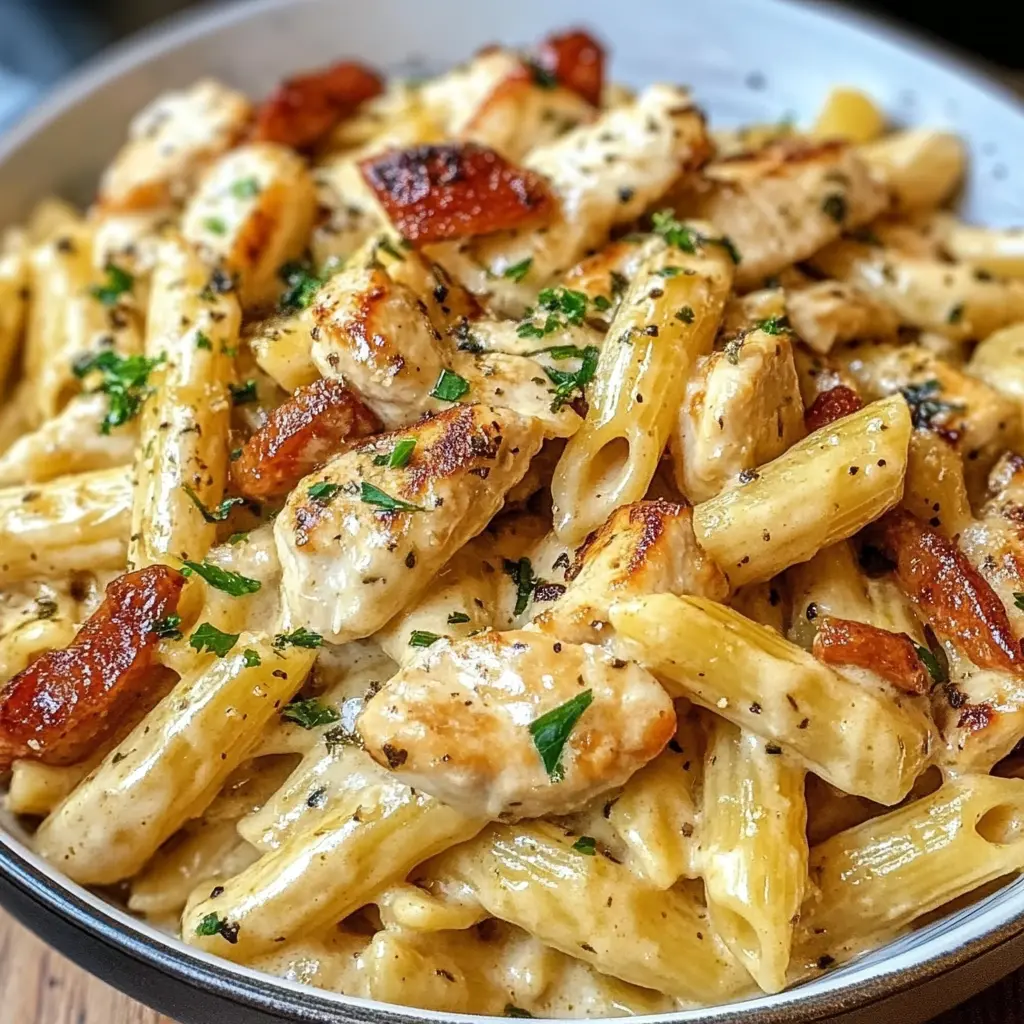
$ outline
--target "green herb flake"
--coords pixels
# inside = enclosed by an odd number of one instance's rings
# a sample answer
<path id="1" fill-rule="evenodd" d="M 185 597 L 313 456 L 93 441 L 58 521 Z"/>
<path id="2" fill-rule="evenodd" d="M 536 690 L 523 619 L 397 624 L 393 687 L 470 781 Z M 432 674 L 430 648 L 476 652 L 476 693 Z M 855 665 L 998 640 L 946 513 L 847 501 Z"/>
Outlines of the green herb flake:
<path id="1" fill-rule="evenodd" d="M 202 350 L 212 351 L 213 347 L 211 339 L 201 330 L 196 332 L 195 348 Z"/>
<path id="2" fill-rule="evenodd" d="M 1024 593 L 1014 592 L 1013 595 L 1015 606 L 1020 610 L 1024 611 Z"/>
<path id="3" fill-rule="evenodd" d="M 410 460 L 415 449 L 417 442 L 415 438 L 408 438 L 398 441 L 390 453 L 378 455 L 373 459 L 374 465 L 383 466 L 390 468 L 404 468 Z"/>
<path id="4" fill-rule="evenodd" d="M 949 677 L 942 664 L 933 652 L 927 647 L 915 643 L 914 646 L 919 658 L 931 677 L 935 685 L 947 682 Z"/>
<path id="5" fill-rule="evenodd" d="M 249 531 L 239 531 L 231 534 L 228 539 L 228 543 L 231 545 L 236 545 L 247 540 L 249 535 Z"/>
<path id="6" fill-rule="evenodd" d="M 656 271 L 657 275 L 667 279 L 673 278 L 683 273 L 683 268 L 677 266 L 671 265 L 662 268 Z"/>
<path id="7" fill-rule="evenodd" d="M 652 219 L 653 231 L 664 239 L 669 245 L 691 254 L 697 253 L 701 242 L 701 235 L 678 220 L 670 209 L 653 212 Z"/>
<path id="8" fill-rule="evenodd" d="M 152 626 L 152 631 L 158 638 L 174 640 L 181 639 L 182 635 L 180 628 L 181 620 L 181 616 L 177 614 L 171 614 L 155 621 Z"/>
<path id="9" fill-rule="evenodd" d="M 326 505 L 333 499 L 341 488 L 338 484 L 322 481 L 310 486 L 307 491 L 309 498 L 322 504 Z"/>
<path id="10" fill-rule="evenodd" d="M 848 206 L 846 198 L 842 193 L 830 193 L 823 198 L 821 209 L 825 214 L 838 224 L 842 224 L 846 218 Z"/>
<path id="11" fill-rule="evenodd" d="M 216 913 L 212 913 L 205 916 L 196 927 L 195 933 L 200 936 L 212 936 L 219 935 L 232 945 L 237 944 L 238 939 L 239 925 L 220 919 Z"/>
<path id="12" fill-rule="evenodd" d="M 963 319 L 964 313 L 965 311 L 963 303 L 959 303 L 950 310 L 946 321 L 951 325 L 959 324 Z"/>
<path id="13" fill-rule="evenodd" d="M 206 523 L 217 523 L 225 521 L 228 517 L 233 507 L 240 504 L 245 504 L 245 499 L 240 497 L 232 497 L 224 499 L 214 510 L 208 509 L 189 484 L 185 483 L 181 486 L 193 503 L 200 511 Z"/>
<path id="14" fill-rule="evenodd" d="M 252 198 L 258 195 L 261 191 L 261 187 L 256 178 L 252 177 L 236 180 L 231 186 L 230 191 L 233 196 L 240 199 Z"/>
<path id="15" fill-rule="evenodd" d="M 614 297 L 621 297 L 629 287 L 629 280 L 621 273 L 614 270 L 610 272 L 610 289 Z"/>
<path id="16" fill-rule="evenodd" d="M 460 612 L 453 612 L 448 615 L 447 622 L 450 625 L 469 623 L 471 621 L 471 617 L 467 614 Z"/>
<path id="17" fill-rule="evenodd" d="M 457 374 L 445 368 L 441 372 L 433 388 L 430 393 L 432 397 L 445 401 L 454 402 L 463 397 L 470 389 L 469 382 Z"/>
<path id="18" fill-rule="evenodd" d="M 414 630 L 410 635 L 409 646 L 413 647 L 422 648 L 429 647 L 443 638 L 439 635 L 430 631 L 418 630 Z"/>
<path id="19" fill-rule="evenodd" d="M 240 634 L 232 634 L 223 632 L 209 623 L 201 623 L 189 638 L 189 645 L 199 653 L 203 653 L 204 649 L 213 653 L 219 658 L 224 658 L 230 651 L 238 640 Z"/>
<path id="20" fill-rule="evenodd" d="M 533 261 L 532 256 L 527 258 L 506 268 L 502 276 L 515 282 L 518 283 L 524 280 L 531 268 Z"/>
<path id="21" fill-rule="evenodd" d="M 258 667 L 262 665 L 262 661 L 258 652 L 254 649 L 248 648 L 243 651 L 243 660 L 245 667 Z"/>
<path id="22" fill-rule="evenodd" d="M 538 307 L 527 311 L 527 316 L 517 329 L 517 335 L 522 338 L 542 338 L 551 333 L 565 329 L 570 326 L 579 326 L 583 324 L 586 314 L 588 300 L 585 293 L 560 287 L 542 289 L 538 296 Z M 543 320 L 538 319 L 543 314 Z"/>
<path id="23" fill-rule="evenodd" d="M 323 703 L 316 698 L 295 701 L 285 706 L 281 713 L 281 719 L 295 723 L 307 730 L 339 722 L 341 718 L 339 711 L 334 707 Z"/>
<path id="24" fill-rule="evenodd" d="M 370 483 L 365 481 L 361 483 L 360 498 L 362 502 L 376 507 L 384 511 L 395 512 L 425 512 L 425 508 L 402 500 L 394 498 Z"/>
<path id="25" fill-rule="evenodd" d="M 687 305 L 680 308 L 675 314 L 675 318 L 685 324 L 693 324 L 695 319 L 694 309 Z"/>
<path id="26" fill-rule="evenodd" d="M 554 72 L 544 67 L 532 59 L 527 59 L 524 62 L 531 75 L 533 82 L 542 89 L 551 90 L 556 88 L 558 84 L 558 80 Z"/>
<path id="27" fill-rule="evenodd" d="M 222 218 L 213 216 L 204 219 L 202 223 L 205 229 L 211 233 L 220 236 L 227 234 L 227 226 L 225 222 Z"/>
<path id="28" fill-rule="evenodd" d="M 594 346 L 587 346 L 581 353 L 581 365 L 575 372 L 565 371 L 550 367 L 545 367 L 545 373 L 555 386 L 554 398 L 551 405 L 551 411 L 556 412 L 565 404 L 584 394 L 586 386 L 594 378 L 599 360 L 600 350 Z M 577 350 L 571 354 L 576 355 Z"/>
<path id="29" fill-rule="evenodd" d="M 601 295 L 596 295 L 591 301 L 594 308 L 600 312 L 605 312 L 612 308 L 613 303 L 612 300 L 605 296 Z"/>
<path id="30" fill-rule="evenodd" d="M 586 856 L 594 856 L 596 853 L 596 841 L 593 837 L 587 836 L 580 836 L 573 845 L 572 849 Z"/>
<path id="31" fill-rule="evenodd" d="M 132 274 L 109 261 L 104 268 L 106 279 L 104 283 L 90 288 L 90 295 L 106 306 L 115 306 L 123 295 L 133 289 L 135 280 Z"/>
<path id="32" fill-rule="evenodd" d="M 226 570 L 208 561 L 198 562 L 187 560 L 183 562 L 182 574 L 188 576 L 195 574 L 201 577 L 211 586 L 232 596 L 238 597 L 259 591 L 261 587 L 261 582 L 237 573 Z"/>
<path id="33" fill-rule="evenodd" d="M 274 638 L 273 646 L 278 649 L 290 646 L 314 649 L 321 647 L 323 643 L 322 636 L 303 627 L 300 627 L 290 633 L 286 634 L 279 634 Z"/>
<path id="34" fill-rule="evenodd" d="M 899 390 L 910 407 L 913 426 L 917 428 L 932 429 L 937 421 L 944 421 L 950 414 L 963 411 L 962 405 L 945 401 L 937 397 L 941 391 L 941 384 L 936 378 L 919 383 L 905 386 Z"/>
<path id="35" fill-rule="evenodd" d="M 232 400 L 235 407 L 258 402 L 257 382 L 253 379 L 250 379 L 240 384 L 230 384 L 229 388 Z"/>
<path id="36" fill-rule="evenodd" d="M 504 1016 L 510 1018 L 532 1018 L 533 1014 L 526 1010 L 507 1002 L 504 1009 Z"/>
<path id="37" fill-rule="evenodd" d="M 286 289 L 279 300 L 278 307 L 283 312 L 303 310 L 309 306 L 324 281 L 314 273 L 307 262 L 293 261 L 282 265 L 277 276 L 286 284 Z"/>
<path id="38" fill-rule="evenodd" d="M 107 396 L 108 410 L 100 425 L 100 432 L 108 436 L 113 428 L 120 426 L 134 418 L 138 413 L 142 404 L 152 391 L 148 385 L 149 373 L 165 360 L 163 355 L 151 359 L 140 355 L 122 356 L 111 350 L 106 350 L 97 354 L 84 357 L 75 361 L 72 368 L 75 376 L 81 379 L 94 372 L 101 373 L 101 380 L 95 391 L 103 393 Z"/>
<path id="39" fill-rule="evenodd" d="M 763 320 L 754 325 L 754 329 L 769 335 L 776 336 L 791 332 L 791 328 L 787 317 L 783 316 L 774 316 Z"/>
<path id="40" fill-rule="evenodd" d="M 550 779 L 554 782 L 560 782 L 564 777 L 564 769 L 561 763 L 563 749 L 573 729 L 584 712 L 593 701 L 593 691 L 587 689 L 560 706 L 544 714 L 530 724 L 529 730 Z"/>
<path id="41" fill-rule="evenodd" d="M 505 559 L 503 565 L 504 571 L 512 580 L 516 588 L 517 596 L 514 612 L 516 616 L 523 614 L 528 606 L 531 596 L 537 585 L 538 581 L 535 576 L 529 558 L 523 557 L 516 561 Z"/>

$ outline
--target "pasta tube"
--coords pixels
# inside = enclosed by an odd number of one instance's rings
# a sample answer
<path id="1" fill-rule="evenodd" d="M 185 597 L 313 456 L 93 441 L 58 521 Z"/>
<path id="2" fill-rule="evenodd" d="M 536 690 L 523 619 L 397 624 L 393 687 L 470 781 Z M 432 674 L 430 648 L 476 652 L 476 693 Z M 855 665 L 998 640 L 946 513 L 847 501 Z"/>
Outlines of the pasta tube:
<path id="1" fill-rule="evenodd" d="M 704 881 L 710 916 L 715 929 L 765 992 L 776 992 L 785 987 L 794 927 L 805 892 L 808 856 L 803 768 L 781 756 L 770 754 L 759 736 L 717 718 L 712 722 L 704 770 L 701 845 Z"/>
<path id="2" fill-rule="evenodd" d="M 215 526 L 205 511 L 216 508 L 222 498 L 227 472 L 228 434 L 231 406 L 228 389 L 232 375 L 240 321 L 239 305 L 234 296 L 213 286 L 210 270 L 187 245 L 179 240 L 166 243 L 153 276 L 146 344 L 148 358 L 162 361 L 151 375 L 155 390 L 144 411 L 136 471 L 129 562 L 135 567 L 176 559 L 202 560 L 214 540 Z"/>
<path id="3" fill-rule="evenodd" d="M 0 585 L 34 576 L 62 576 L 74 571 L 124 568 L 130 525 L 131 483 L 127 467 L 61 477 L 38 486 L 0 488 Z"/>
<path id="4" fill-rule="evenodd" d="M 315 658 L 315 651 L 295 646 L 279 647 L 266 635 L 245 633 L 225 657 L 197 664 L 94 771 L 46 820 L 36 834 L 36 850 L 76 881 L 85 884 L 109 884 L 136 874 L 163 843 L 187 820 L 205 811 L 231 772 L 247 757 L 273 715 L 299 689 Z"/>
<path id="5" fill-rule="evenodd" d="M 5 395 L 8 381 L 20 349 L 23 328 L 28 307 L 29 287 L 29 261 L 23 245 L 8 252 L 0 251 L 0 396 Z"/>
<path id="6" fill-rule="evenodd" d="M 623 637 L 636 643 L 631 652 L 676 695 L 685 696 L 763 739 L 769 756 L 792 755 L 813 772 L 845 791 L 891 806 L 903 799 L 927 762 L 933 741 L 926 709 L 908 697 L 898 700 L 882 685 L 872 687 L 838 674 L 769 628 L 752 622 L 733 610 L 701 598 L 658 595 L 619 604 L 611 609 L 612 624 Z"/>
<path id="7" fill-rule="evenodd" d="M 708 925 L 701 905 L 688 893 L 675 889 L 662 891 L 641 882 L 625 868 L 599 855 L 588 856 L 578 851 L 560 828 L 544 823 L 515 826 L 492 825 L 475 840 L 451 850 L 427 867 L 430 877 L 455 879 L 471 887 L 476 897 L 492 915 L 517 925 L 547 944 L 594 966 L 597 970 L 632 983 L 662 991 L 682 1000 L 704 1003 L 721 1002 L 744 990 L 746 975 Z"/>
<path id="8" fill-rule="evenodd" d="M 852 535 L 901 500 L 911 427 L 910 415 L 906 402 L 898 395 L 872 404 L 817 431 L 756 472 L 753 480 L 696 506 L 693 521 L 697 539 L 728 576 L 733 587 L 770 579 L 788 566 L 809 559 L 818 550 Z"/>
<path id="9" fill-rule="evenodd" d="M 904 211 L 929 209 L 941 205 L 954 191 L 964 175 L 966 155 L 963 143 L 956 135 L 926 128 L 895 132 L 859 148 L 859 155 L 885 183 L 899 208 Z"/>
<path id="10" fill-rule="evenodd" d="M 567 445 L 552 483 L 555 526 L 561 540 L 578 544 L 619 506 L 640 500 L 647 491 L 671 432 L 690 372 L 698 357 L 710 352 L 733 280 L 733 266 L 725 246 L 707 242 L 691 254 L 667 244 L 647 259 L 624 297 L 601 353 L 594 381 L 588 391 L 589 409 L 584 423 Z M 695 238 L 714 235 L 708 225 L 694 224 L 680 230 Z"/>

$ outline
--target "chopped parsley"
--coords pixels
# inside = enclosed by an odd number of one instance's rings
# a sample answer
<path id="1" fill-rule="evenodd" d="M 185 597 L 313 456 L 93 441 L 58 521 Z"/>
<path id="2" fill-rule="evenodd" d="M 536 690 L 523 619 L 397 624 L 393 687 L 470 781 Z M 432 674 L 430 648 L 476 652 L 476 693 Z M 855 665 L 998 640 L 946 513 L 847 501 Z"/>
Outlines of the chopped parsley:
<path id="1" fill-rule="evenodd" d="M 583 324 L 586 313 L 588 299 L 585 293 L 559 286 L 554 288 L 545 288 L 538 294 L 538 309 L 528 309 L 526 317 L 517 329 L 517 335 L 522 338 L 542 338 L 551 333 L 572 326 L 579 326 Z M 540 315 L 544 317 L 543 321 L 537 322 Z"/>
<path id="2" fill-rule="evenodd" d="M 503 273 L 503 277 L 511 280 L 517 283 L 522 281 L 530 271 L 533 261 L 533 257 L 529 257 L 521 261 L 508 267 Z"/>
<path id="3" fill-rule="evenodd" d="M 240 384 L 230 384 L 229 388 L 232 400 L 234 406 L 238 406 L 255 403 L 258 399 L 257 384 L 255 380 L 251 378 Z"/>
<path id="4" fill-rule="evenodd" d="M 424 507 L 401 500 L 392 497 L 373 485 L 364 481 L 361 485 L 360 499 L 364 503 L 372 505 L 384 511 L 417 512 L 427 511 Z"/>
<path id="5" fill-rule="evenodd" d="M 941 390 L 941 384 L 936 378 L 917 384 L 907 385 L 899 390 L 909 405 L 914 427 L 929 429 L 933 427 L 936 420 L 944 420 L 949 414 L 962 411 L 962 405 L 941 400 L 937 397 Z"/>
<path id="6" fill-rule="evenodd" d="M 211 339 L 202 331 L 200 330 L 196 332 L 196 340 L 195 345 L 197 349 L 212 351 L 213 347 Z"/>
<path id="7" fill-rule="evenodd" d="M 416 447 L 417 442 L 415 438 L 406 438 L 397 442 L 390 453 L 378 455 L 374 459 L 374 465 L 383 466 L 390 468 L 404 468 L 408 463 Z"/>
<path id="8" fill-rule="evenodd" d="M 235 545 L 244 541 L 247 540 L 250 531 L 240 531 L 231 534 L 228 539 L 228 543 L 231 545 Z"/>
<path id="9" fill-rule="evenodd" d="M 410 635 L 409 646 L 423 648 L 431 646 L 443 638 L 439 635 L 430 631 L 418 630 L 414 630 Z"/>
<path id="10" fill-rule="evenodd" d="M 1015 606 L 1020 610 L 1024 611 L 1024 593 L 1014 592 L 1013 595 Z"/>
<path id="11" fill-rule="evenodd" d="M 727 236 L 715 237 L 703 235 L 678 220 L 670 208 L 652 213 L 652 224 L 654 233 L 658 234 L 670 245 L 686 253 L 697 254 L 703 245 L 712 244 L 725 248 L 733 264 L 741 263 L 741 255 L 731 240 Z"/>
<path id="12" fill-rule="evenodd" d="M 963 320 L 964 312 L 964 303 L 957 303 L 950 311 L 947 318 L 947 322 L 951 325 L 959 324 Z"/>
<path id="13" fill-rule="evenodd" d="M 453 402 L 457 401 L 465 395 L 470 389 L 469 382 L 457 374 L 445 368 L 441 372 L 430 394 L 433 397 L 441 400 Z"/>
<path id="14" fill-rule="evenodd" d="M 582 397 L 586 386 L 593 379 L 598 365 L 600 350 L 594 346 L 588 346 L 582 350 L 580 368 L 573 372 L 563 371 L 555 368 L 545 367 L 545 372 L 555 386 L 554 398 L 551 405 L 551 411 L 556 412 L 565 404 L 575 398 L 577 393 Z"/>
<path id="15" fill-rule="evenodd" d="M 227 230 L 227 226 L 224 220 L 219 217 L 213 216 L 204 219 L 203 226 L 211 233 L 220 236 L 226 235 Z"/>
<path id="16" fill-rule="evenodd" d="M 390 239 L 384 237 L 377 241 L 374 251 L 374 258 L 377 251 L 382 251 L 396 261 L 405 262 L 405 257 L 394 245 Z"/>
<path id="17" fill-rule="evenodd" d="M 830 193 L 824 197 L 821 208 L 823 212 L 838 224 L 842 224 L 846 217 L 848 208 L 846 197 L 840 193 Z"/>
<path id="18" fill-rule="evenodd" d="M 255 176 L 236 180 L 231 186 L 230 191 L 234 197 L 242 199 L 254 197 L 260 193 L 261 187 Z"/>
<path id="19" fill-rule="evenodd" d="M 554 782 L 560 782 L 564 776 L 564 769 L 561 763 L 562 752 L 571 732 L 584 712 L 593 701 L 593 691 L 587 689 L 560 706 L 544 714 L 530 724 L 529 730 L 550 779 Z"/>
<path id="20" fill-rule="evenodd" d="M 100 432 L 105 435 L 110 434 L 111 430 L 129 421 L 137 415 L 143 402 L 153 390 L 147 385 L 150 372 L 164 361 L 164 355 L 151 359 L 140 355 L 122 356 L 111 350 L 105 351 L 76 360 L 73 366 L 74 375 L 81 379 L 94 372 L 99 372 L 102 376 L 96 391 L 106 394 L 108 402 L 107 412 L 100 424 Z"/>
<path id="21" fill-rule="evenodd" d="M 286 706 L 281 713 L 281 719 L 295 723 L 307 730 L 339 722 L 341 718 L 339 711 L 334 707 L 323 703 L 317 699 L 312 698 L 304 700 L 294 701 Z"/>
<path id="22" fill-rule="evenodd" d="M 787 316 L 774 316 L 766 319 L 759 322 L 754 325 L 754 330 L 758 330 L 766 334 L 775 336 L 790 332 L 791 328 Z"/>
<path id="23" fill-rule="evenodd" d="M 231 924 L 221 919 L 215 912 L 207 915 L 200 921 L 195 930 L 196 935 L 209 937 L 219 935 L 231 944 L 237 944 L 239 928 L 237 923 Z"/>
<path id="24" fill-rule="evenodd" d="M 460 612 L 453 612 L 448 615 L 447 622 L 450 625 L 469 623 L 471 621 L 471 617 L 467 614 Z"/>
<path id="25" fill-rule="evenodd" d="M 152 624 L 152 632 L 158 637 L 162 639 L 167 639 L 176 640 L 181 638 L 182 634 L 180 629 L 181 619 L 180 615 L 176 614 L 171 614 L 157 620 Z"/>
<path id="26" fill-rule="evenodd" d="M 596 841 L 593 837 L 587 836 L 580 836 L 573 845 L 572 849 L 584 855 L 593 856 L 596 854 Z"/>
<path id="27" fill-rule="evenodd" d="M 243 650 L 243 660 L 245 667 L 257 667 L 261 666 L 262 662 L 260 655 L 256 650 L 250 648 Z"/>
<path id="28" fill-rule="evenodd" d="M 278 649 L 291 646 L 313 649 L 321 647 L 323 643 L 322 635 L 300 627 L 287 634 L 279 634 L 274 638 L 273 646 Z"/>
<path id="29" fill-rule="evenodd" d="M 524 62 L 532 77 L 534 83 L 541 88 L 550 90 L 556 88 L 558 84 L 558 80 L 555 74 L 535 61 L 527 58 Z"/>
<path id="30" fill-rule="evenodd" d="M 604 312 L 612 308 L 612 300 L 602 295 L 597 295 L 590 301 L 597 311 Z"/>
<path id="31" fill-rule="evenodd" d="M 694 310 L 688 305 L 687 305 L 680 308 L 675 314 L 675 318 L 685 324 L 694 324 L 695 316 Z"/>
<path id="32" fill-rule="evenodd" d="M 109 261 L 104 268 L 106 279 L 102 285 L 97 285 L 90 288 L 90 295 L 106 306 L 115 306 L 123 295 L 134 288 L 134 276 L 130 273 Z"/>
<path id="33" fill-rule="evenodd" d="M 283 265 L 278 272 L 280 278 L 287 286 L 278 303 L 279 310 L 283 312 L 303 310 L 309 306 L 323 282 L 312 270 L 308 263 L 293 260 Z"/>
<path id="34" fill-rule="evenodd" d="M 510 576 L 516 588 L 517 597 L 514 612 L 517 617 L 525 612 L 532 594 L 538 583 L 529 558 L 523 557 L 516 561 L 505 559 L 503 565 L 505 573 Z"/>
<path id="35" fill-rule="evenodd" d="M 199 653 L 203 653 L 204 649 L 213 653 L 220 658 L 224 658 L 231 650 L 239 638 L 239 634 L 232 634 L 221 631 L 209 623 L 201 623 L 189 638 L 189 645 Z"/>
<path id="36" fill-rule="evenodd" d="M 181 571 L 184 576 L 198 575 L 215 588 L 236 597 L 257 592 L 261 587 L 261 581 L 227 570 L 207 561 L 199 562 L 185 560 Z"/>
<path id="37" fill-rule="evenodd" d="M 240 497 L 232 497 L 224 499 L 215 509 L 211 510 L 207 508 L 189 484 L 185 483 L 181 486 L 194 504 L 200 511 L 206 523 L 216 523 L 226 521 L 233 507 L 240 504 L 245 504 L 245 499 Z"/>
<path id="38" fill-rule="evenodd" d="M 948 682 L 948 675 L 943 665 L 932 651 L 927 647 L 915 643 L 914 646 L 919 658 L 931 677 L 935 685 Z"/>
<path id="39" fill-rule="evenodd" d="M 310 486 L 307 491 L 309 498 L 322 504 L 327 504 L 333 499 L 341 488 L 338 484 L 322 481 Z"/>

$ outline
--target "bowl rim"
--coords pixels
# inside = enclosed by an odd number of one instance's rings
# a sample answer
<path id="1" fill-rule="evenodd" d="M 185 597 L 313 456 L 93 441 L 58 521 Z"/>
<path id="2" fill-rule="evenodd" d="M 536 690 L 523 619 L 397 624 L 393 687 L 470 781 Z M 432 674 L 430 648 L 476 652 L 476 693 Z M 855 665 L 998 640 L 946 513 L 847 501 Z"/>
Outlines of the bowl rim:
<path id="1" fill-rule="evenodd" d="M 425 1010 L 334 993 L 260 972 L 203 952 L 133 916 L 64 877 L 0 825 L 0 874 L 29 900 L 106 945 L 180 983 L 248 1009 L 279 1014 L 299 1024 L 325 1024 L 344 1012 L 350 1020 L 410 1024 L 425 1021 L 496 1021 L 504 1018 Z M 636 1017 L 638 1024 L 796 1024 L 809 1024 L 840 1012 L 867 1010 L 903 991 L 936 980 L 1008 944 L 1024 932 L 1024 881 L 1023 877 L 973 906 L 976 913 L 952 915 L 962 919 L 910 949 L 866 966 L 855 961 L 815 981 L 813 992 L 806 985 L 725 1005 Z M 0 163 L 76 105 L 82 98 L 148 61 L 217 30 L 311 0 L 233 0 L 225 5 L 211 1 L 160 21 L 102 51 L 44 93 L 37 102 L 0 133 Z M 901 49 L 941 67 L 985 93 L 989 99 L 1024 121 L 1022 99 L 992 75 L 984 63 L 888 16 L 853 10 L 838 0 L 773 0 L 773 6 L 847 26 L 861 33 L 880 36 Z"/>

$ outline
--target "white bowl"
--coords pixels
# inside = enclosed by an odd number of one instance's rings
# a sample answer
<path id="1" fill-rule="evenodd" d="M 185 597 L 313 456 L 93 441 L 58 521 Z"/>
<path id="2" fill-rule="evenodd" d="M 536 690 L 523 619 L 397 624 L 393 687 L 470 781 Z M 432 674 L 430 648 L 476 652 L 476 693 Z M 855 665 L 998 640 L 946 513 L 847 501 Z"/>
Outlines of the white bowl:
<path id="1" fill-rule="evenodd" d="M 859 85 L 883 104 L 894 122 L 949 126 L 968 141 L 972 173 L 962 201 L 967 217 L 993 225 L 1024 225 L 1024 112 L 1011 94 L 955 57 L 839 7 L 778 0 L 521 0 L 497 5 L 451 0 L 382 0 L 358 5 L 347 0 L 258 0 L 188 16 L 117 48 L 72 77 L 0 140 L 0 227 L 23 220 L 33 202 L 52 191 L 87 203 L 99 172 L 119 145 L 130 115 L 158 93 L 210 73 L 259 97 L 287 74 L 353 56 L 390 71 L 417 72 L 444 69 L 488 42 L 529 43 L 554 28 L 583 23 L 603 38 L 611 49 L 613 77 L 637 85 L 660 79 L 689 83 L 714 124 L 812 118 L 831 84 Z M 71 957 L 135 996 L 192 1024 L 441 1020 L 447 1017 L 311 990 L 219 961 L 155 931 L 66 880 L 26 850 L 12 820 L 0 837 L 0 901 Z M 949 917 L 790 992 L 717 1008 L 645 1018 L 652 1021 L 787 1024 L 840 1017 L 849 1024 L 890 1019 L 915 1024 L 966 998 L 1024 962 L 1024 879 Z"/>

